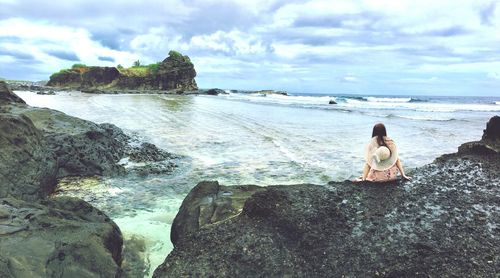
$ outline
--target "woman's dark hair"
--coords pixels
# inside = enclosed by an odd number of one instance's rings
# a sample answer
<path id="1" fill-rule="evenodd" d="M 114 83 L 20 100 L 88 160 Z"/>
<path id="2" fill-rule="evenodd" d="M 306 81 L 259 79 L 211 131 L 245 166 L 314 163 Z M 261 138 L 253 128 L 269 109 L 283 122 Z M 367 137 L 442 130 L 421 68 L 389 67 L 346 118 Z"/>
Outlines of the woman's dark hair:
<path id="1" fill-rule="evenodd" d="M 385 142 L 383 137 L 388 135 L 387 134 L 386 129 L 384 124 L 380 123 L 377 123 L 373 128 L 372 134 L 372 138 L 376 136 L 377 138 L 377 142 L 379 146 L 387 146 Z"/>

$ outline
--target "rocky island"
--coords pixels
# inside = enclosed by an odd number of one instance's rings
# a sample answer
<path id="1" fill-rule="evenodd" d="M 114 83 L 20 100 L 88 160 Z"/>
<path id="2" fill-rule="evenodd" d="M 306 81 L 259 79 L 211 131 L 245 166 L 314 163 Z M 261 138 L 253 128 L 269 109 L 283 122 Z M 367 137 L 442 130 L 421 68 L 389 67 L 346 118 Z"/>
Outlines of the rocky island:
<path id="1" fill-rule="evenodd" d="M 194 187 L 184 201 L 170 231 L 174 249 L 154 273 L 154 277 L 464 277 L 495 277 L 500 270 L 500 116 L 491 117 L 481 141 L 463 144 L 457 153 L 440 156 L 432 163 L 412 171 L 413 181 L 384 184 L 355 184 L 349 181 L 333 182 L 323 186 L 308 184 L 261 187 L 253 185 L 245 186 L 223 186 L 216 182 L 202 182 Z"/>
<path id="2" fill-rule="evenodd" d="M 194 66 L 188 56 L 184 56 L 176 51 L 170 51 L 168 57 L 161 62 L 144 66 L 137 62 L 131 68 L 117 67 L 104 67 L 88 66 L 81 64 L 76 64 L 70 69 L 65 69 L 53 74 L 47 84 L 47 86 L 59 88 L 67 88 L 78 89 L 87 92 L 96 92 L 107 93 L 119 90 L 162 91 L 190 91 L 198 89 L 195 79 L 196 73 Z"/>

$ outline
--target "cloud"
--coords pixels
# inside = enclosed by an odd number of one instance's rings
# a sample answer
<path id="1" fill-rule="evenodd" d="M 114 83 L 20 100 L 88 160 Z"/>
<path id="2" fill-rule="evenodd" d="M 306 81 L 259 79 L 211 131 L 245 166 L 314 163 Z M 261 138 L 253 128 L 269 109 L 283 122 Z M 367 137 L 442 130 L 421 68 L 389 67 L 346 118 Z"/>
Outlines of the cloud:
<path id="1" fill-rule="evenodd" d="M 63 60 L 72 61 L 79 61 L 79 59 L 75 52 L 71 52 L 59 50 L 49 50 L 45 52 L 52 56 Z"/>
<path id="2" fill-rule="evenodd" d="M 28 53 L 20 51 L 15 50 L 1 49 L 0 50 L 0 55 L 3 56 L 9 56 L 19 60 L 34 60 L 34 56 Z"/>
<path id="3" fill-rule="evenodd" d="M 100 57 L 99 55 L 98 60 L 102 61 L 115 62 L 115 59 L 111 57 L 101 56 Z"/>
<path id="4" fill-rule="evenodd" d="M 115 1 L 80 0 L 66 1 L 48 7 L 43 0 L 0 0 L 2 4 L 0 11 L 0 62 L 8 68 L 32 61 L 42 63 L 41 70 L 31 71 L 30 78 L 34 76 L 44 79 L 58 69 L 69 66 L 77 59 L 88 65 L 129 65 L 137 59 L 146 64 L 163 60 L 172 48 L 190 56 L 196 67 L 198 84 L 202 87 L 232 87 L 249 88 L 257 85 L 289 90 L 315 90 L 324 92 L 331 88 L 346 89 L 371 85 L 369 90 L 401 93 L 406 88 L 390 87 L 402 80 L 412 80 L 431 91 L 430 86 L 442 86 L 445 79 L 450 90 L 463 88 L 464 75 L 468 75 L 468 82 L 477 86 L 490 72 L 496 72 L 500 62 L 500 11 L 498 1 L 486 0 L 423 0 L 419 1 L 365 0 L 257 0 L 253 1 L 235 0 L 162 0 L 140 1 L 129 0 Z M 431 77 L 438 77 L 437 81 L 427 82 Z"/>
<path id="5" fill-rule="evenodd" d="M 495 11 L 497 7 L 498 3 L 497 1 L 492 1 L 492 2 L 488 4 L 483 8 L 480 11 L 480 13 L 481 23 L 485 25 L 491 25 L 492 23 L 492 21 L 495 15 Z"/>

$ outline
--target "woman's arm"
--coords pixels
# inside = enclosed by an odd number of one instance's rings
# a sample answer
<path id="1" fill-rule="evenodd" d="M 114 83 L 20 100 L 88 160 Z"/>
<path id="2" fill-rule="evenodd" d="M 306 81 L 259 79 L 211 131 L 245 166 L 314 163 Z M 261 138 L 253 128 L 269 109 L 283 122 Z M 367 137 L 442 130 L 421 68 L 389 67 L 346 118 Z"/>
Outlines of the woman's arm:
<path id="1" fill-rule="evenodd" d="M 398 159 L 396 163 L 396 165 L 401 174 L 403 178 L 403 179 L 410 180 L 411 180 L 411 177 L 405 175 L 405 173 L 403 167 L 399 158 Z"/>
<path id="2" fill-rule="evenodd" d="M 364 166 L 362 178 L 363 181 L 365 181 L 369 172 L 371 168 L 366 162 L 364 165 Z"/>

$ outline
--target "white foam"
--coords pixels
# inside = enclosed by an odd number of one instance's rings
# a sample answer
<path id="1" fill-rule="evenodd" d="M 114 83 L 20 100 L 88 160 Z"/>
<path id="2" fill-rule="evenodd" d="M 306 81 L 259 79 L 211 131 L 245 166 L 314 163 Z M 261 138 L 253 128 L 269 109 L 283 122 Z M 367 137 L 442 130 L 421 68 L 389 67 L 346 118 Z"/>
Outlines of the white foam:
<path id="1" fill-rule="evenodd" d="M 412 97 L 363 97 L 360 99 L 345 97 L 317 96 L 300 96 L 273 94 L 264 94 L 256 93 L 252 94 L 232 93 L 226 96 L 230 99 L 246 101 L 258 103 L 285 105 L 298 106 L 306 108 L 327 108 L 335 109 L 343 107 L 365 109 L 395 109 L 410 110 L 422 112 L 451 112 L 462 111 L 491 112 L 500 111 L 500 101 L 496 101 L 495 104 L 465 103 L 444 103 L 422 102 L 412 102 Z M 330 99 L 338 103 L 335 106 L 329 105 Z"/>
<path id="2" fill-rule="evenodd" d="M 401 103 L 410 102 L 411 100 L 411 98 L 396 98 L 378 97 L 363 97 L 363 99 L 365 99 L 370 102 L 390 102 Z"/>

